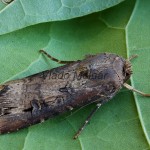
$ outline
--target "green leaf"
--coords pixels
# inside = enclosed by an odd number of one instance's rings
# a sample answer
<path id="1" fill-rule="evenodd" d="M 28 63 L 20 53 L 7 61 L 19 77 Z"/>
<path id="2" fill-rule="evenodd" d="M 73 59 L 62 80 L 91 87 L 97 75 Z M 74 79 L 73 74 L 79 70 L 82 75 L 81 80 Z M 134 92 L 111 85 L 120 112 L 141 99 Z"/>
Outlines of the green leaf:
<path id="1" fill-rule="evenodd" d="M 150 67 L 149 69 L 150 63 L 150 52 L 149 54 L 150 48 L 150 18 L 149 14 L 150 10 L 149 4 L 150 6 L 150 1 L 148 0 L 142 1 L 138 0 L 135 6 L 132 17 L 129 22 L 127 28 L 126 32 L 127 34 L 127 43 L 128 55 L 131 55 L 136 54 L 139 56 L 133 63 L 133 71 L 134 73 L 131 81 L 134 86 L 135 87 L 147 93 L 150 93 L 150 81 L 149 83 L 150 75 Z M 147 140 L 147 141 L 150 146 L 150 116 L 149 118 L 150 110 L 150 99 L 148 98 L 144 98 L 138 95 L 139 94 L 134 94 L 139 117 L 143 131 Z"/>
<path id="2" fill-rule="evenodd" d="M 57 58 L 63 60 L 76 60 L 84 58 L 84 55 L 93 53 L 108 52 L 116 53 L 124 57 L 134 54 L 139 54 L 139 57 L 133 61 L 133 73 L 132 84 L 137 88 L 143 91 L 150 92 L 149 79 L 150 72 L 149 67 L 149 34 L 150 30 L 149 25 L 149 0 L 141 1 L 127 0 L 112 8 L 86 16 L 66 21 L 46 23 L 28 27 L 21 30 L 0 36 L 0 68 L 1 72 L 0 77 L 0 81 L 3 82 L 11 78 L 12 79 L 20 78 L 48 69 L 58 66 L 58 64 L 50 60 L 38 52 L 39 49 L 45 49 L 48 53 Z M 149 149 L 149 135 L 150 128 L 149 111 L 150 99 L 135 94 L 134 97 L 131 91 L 124 89 L 109 102 L 103 106 L 98 111 L 92 119 L 90 123 L 77 140 L 72 140 L 72 138 L 75 133 L 91 111 L 94 106 L 94 104 L 75 111 L 75 112 L 51 119 L 43 123 L 9 134 L 0 136 L 0 149 L 21 150 L 39 149 L 43 150 L 54 149 L 63 149 L 68 150 L 85 149 L 89 150 L 93 149 L 112 150 L 126 150 L 130 149 L 134 150 Z"/>
<path id="3" fill-rule="evenodd" d="M 31 63 L 35 60 L 36 60 L 39 55 L 39 53 L 37 53 L 37 50 L 46 45 L 49 40 L 49 36 L 50 26 L 47 22 L 47 24 L 42 24 L 34 26 L 32 26 L 23 30 L 18 31 L 10 34 L 1 35 L 0 38 L 0 46 L 1 44 L 0 51 L 0 62 L 1 60 L 0 67 L 1 71 L 0 78 L 0 82 L 4 81 L 21 71 L 25 69 Z M 43 30 L 40 29 L 42 28 Z"/>
<path id="4" fill-rule="evenodd" d="M 5 4 L 0 1 L 0 9 L 1 11 L 4 7 L 5 9 Z"/>
<path id="5" fill-rule="evenodd" d="M 15 1 L 8 5 L 8 7 L 4 10 L 0 12 L 0 34 L 4 34 L 13 31 L 32 25 L 44 22 L 65 20 L 78 17 L 100 11 L 113 6 L 125 0 L 104 0 L 106 1 L 100 0 L 72 0 L 42 0 L 44 1 L 38 0 L 31 0 L 33 1 L 25 0 L 15 0 Z"/>

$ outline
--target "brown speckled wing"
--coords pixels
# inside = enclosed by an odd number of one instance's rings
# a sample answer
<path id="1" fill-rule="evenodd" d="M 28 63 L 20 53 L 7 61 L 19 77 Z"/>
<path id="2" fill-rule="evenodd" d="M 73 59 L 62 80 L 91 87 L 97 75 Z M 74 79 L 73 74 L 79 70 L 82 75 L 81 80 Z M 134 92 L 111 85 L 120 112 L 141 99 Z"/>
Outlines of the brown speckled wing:
<path id="1" fill-rule="evenodd" d="M 12 81 L 0 86 L 0 133 L 6 133 L 14 131 L 44 121 L 44 120 L 73 109 L 78 108 L 97 101 L 103 103 L 109 100 L 119 91 L 123 84 L 124 76 L 123 68 L 125 64 L 125 60 L 122 58 L 114 54 L 102 54 L 87 58 L 82 61 L 78 61 L 61 67 L 56 68 L 33 75 L 23 79 L 19 80 Z"/>

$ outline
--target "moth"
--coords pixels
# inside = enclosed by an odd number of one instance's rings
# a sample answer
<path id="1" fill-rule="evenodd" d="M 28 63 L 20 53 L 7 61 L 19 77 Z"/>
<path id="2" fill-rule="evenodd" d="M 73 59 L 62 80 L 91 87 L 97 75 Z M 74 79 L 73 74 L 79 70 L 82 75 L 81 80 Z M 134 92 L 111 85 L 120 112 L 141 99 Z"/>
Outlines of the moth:
<path id="1" fill-rule="evenodd" d="M 150 94 L 146 94 L 142 92 L 135 89 L 126 83 L 126 82 L 130 77 L 132 73 L 130 60 L 134 57 L 127 60 L 115 54 L 107 53 L 103 53 L 95 55 L 88 55 L 85 59 L 76 61 L 60 61 L 55 58 L 51 56 L 44 50 L 39 51 L 44 54 L 52 60 L 66 65 L 62 66 L 49 70 L 33 75 L 27 77 L 22 79 L 8 82 L 0 86 L 0 134 L 16 131 L 34 124 L 42 122 L 47 119 L 54 117 L 65 112 L 70 111 L 74 109 L 79 108 L 92 103 L 95 103 L 96 107 L 94 109 L 89 115 L 84 123 L 75 135 L 74 138 L 75 140 L 80 134 L 86 125 L 90 120 L 95 112 L 105 103 L 112 99 L 121 88 L 124 87 L 140 94 L 143 96 L 150 96 Z"/>

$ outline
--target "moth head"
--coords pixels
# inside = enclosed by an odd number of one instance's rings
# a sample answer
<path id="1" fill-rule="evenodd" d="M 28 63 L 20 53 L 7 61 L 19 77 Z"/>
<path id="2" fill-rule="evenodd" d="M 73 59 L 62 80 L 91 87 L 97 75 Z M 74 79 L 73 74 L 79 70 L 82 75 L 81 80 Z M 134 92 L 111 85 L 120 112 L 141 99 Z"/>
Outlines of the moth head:
<path id="1" fill-rule="evenodd" d="M 127 81 L 130 77 L 132 73 L 132 71 L 131 66 L 132 66 L 129 60 L 126 60 L 123 68 L 123 73 L 125 78 L 124 81 Z"/>

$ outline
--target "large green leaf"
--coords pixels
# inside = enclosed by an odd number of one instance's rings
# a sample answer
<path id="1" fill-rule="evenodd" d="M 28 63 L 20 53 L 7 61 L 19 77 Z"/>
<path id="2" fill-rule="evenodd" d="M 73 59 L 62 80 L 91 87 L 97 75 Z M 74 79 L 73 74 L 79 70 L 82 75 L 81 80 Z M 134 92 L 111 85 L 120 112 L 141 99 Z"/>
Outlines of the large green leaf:
<path id="1" fill-rule="evenodd" d="M 31 0 L 33 1 L 27 0 L 15 0 L 15 1 L 8 5 L 4 10 L 0 12 L 0 34 L 2 34 L 17 30 L 28 26 L 44 22 L 52 21 L 56 21 L 69 19 L 93 13 L 94 12 L 100 11 L 113 6 L 125 0 L 74 0 Z"/>
<path id="2" fill-rule="evenodd" d="M 128 55 L 137 54 L 138 54 L 139 57 L 135 60 L 134 61 L 133 67 L 134 75 L 133 73 L 132 83 L 135 87 L 140 89 L 145 92 L 150 93 L 150 15 L 149 17 L 150 11 L 150 1 L 146 0 L 142 1 L 138 0 L 136 4 L 134 9 L 133 14 L 128 24 L 126 32 L 127 34 L 127 43 Z M 136 94 L 134 94 L 138 111 L 138 113 L 142 127 L 142 129 L 144 133 L 148 143 L 150 146 L 150 99 L 148 98 L 144 98 Z"/>
<path id="3" fill-rule="evenodd" d="M 150 30 L 149 25 L 150 22 L 148 18 L 150 1 L 146 0 L 142 1 L 126 0 L 126 1 L 114 7 L 108 9 L 104 11 L 83 17 L 65 21 L 41 24 L 29 27 L 4 35 L 0 35 L 0 68 L 1 72 L 0 77 L 0 81 L 3 82 L 11 78 L 20 78 L 54 67 L 58 66 L 58 64 L 51 61 L 37 51 L 42 48 L 55 57 L 59 59 L 68 60 L 75 60 L 84 58 L 85 53 L 86 54 L 101 52 L 111 52 L 116 53 L 125 57 L 135 53 L 139 54 L 139 58 L 133 60 L 133 68 L 134 74 L 132 79 L 132 83 L 135 87 L 147 92 L 150 91 L 149 81 L 150 69 L 149 71 L 148 60 L 149 34 Z M 149 119 L 150 109 L 148 109 L 150 104 L 150 99 L 142 97 L 138 95 L 134 95 L 124 88 L 119 94 L 106 104 L 96 113 L 91 122 L 76 141 L 72 140 L 72 137 L 78 129 L 94 106 L 94 104 L 76 111 L 71 114 L 70 113 L 45 122 L 11 134 L 0 136 L 0 149 L 21 150 L 39 149 L 43 150 L 54 149 L 76 149 L 89 149 L 118 150 L 122 149 L 125 150 L 132 149 L 134 150 L 149 149 L 149 141 L 150 129 Z"/>

